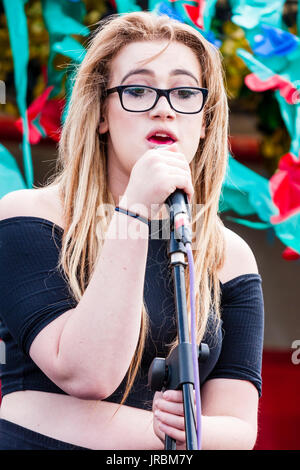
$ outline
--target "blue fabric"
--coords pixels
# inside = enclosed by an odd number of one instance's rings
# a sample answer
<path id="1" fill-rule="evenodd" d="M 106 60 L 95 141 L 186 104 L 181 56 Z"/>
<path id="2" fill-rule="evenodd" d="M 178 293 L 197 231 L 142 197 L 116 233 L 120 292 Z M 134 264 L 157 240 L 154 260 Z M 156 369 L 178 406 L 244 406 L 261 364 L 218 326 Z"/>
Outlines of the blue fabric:
<path id="1" fill-rule="evenodd" d="M 20 216 L 0 220 L 0 337 L 6 344 L 6 364 L 0 365 L 0 376 L 2 383 L 2 395 L 19 390 L 36 390 L 66 394 L 43 373 L 30 358 L 29 351 L 33 340 L 46 325 L 68 310 L 76 306 L 76 302 L 69 291 L 67 282 L 56 267 L 61 247 L 63 230 L 46 219 L 29 216 Z M 245 274 L 221 285 L 222 293 L 222 326 L 215 332 L 212 315 L 210 316 L 204 340 L 210 348 L 210 356 L 207 362 L 200 366 L 200 382 L 202 386 L 210 378 L 230 378 L 252 381 L 261 396 L 261 368 L 263 341 L 264 313 L 261 277 L 257 274 Z M 165 357 L 167 353 L 166 344 L 171 343 L 176 334 L 176 328 L 172 273 L 169 267 L 168 240 L 149 238 L 149 244 L 144 287 L 144 299 L 150 319 L 150 332 L 148 336 L 142 362 L 141 370 L 125 404 L 147 409 L 151 408 L 153 393 L 147 387 L 148 370 L 154 357 Z M 124 392 L 125 380 L 107 401 L 119 402 Z M 162 234 L 162 226 L 159 224 L 158 237 Z"/>

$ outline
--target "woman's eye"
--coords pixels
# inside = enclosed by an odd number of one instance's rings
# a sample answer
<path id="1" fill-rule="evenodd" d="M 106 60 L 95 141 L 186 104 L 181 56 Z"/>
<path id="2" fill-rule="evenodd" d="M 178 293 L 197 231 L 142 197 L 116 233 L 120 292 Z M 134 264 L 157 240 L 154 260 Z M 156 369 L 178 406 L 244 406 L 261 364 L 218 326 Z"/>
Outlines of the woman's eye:
<path id="1" fill-rule="evenodd" d="M 125 89 L 125 94 L 129 94 L 129 95 L 138 97 L 140 96 L 144 96 L 146 94 L 147 90 L 145 88 L 141 88 L 135 87 L 136 88 L 131 88 Z"/>
<path id="2" fill-rule="evenodd" d="M 178 98 L 185 99 L 195 96 L 196 93 L 194 91 L 185 89 L 186 90 L 177 90 L 177 94 Z"/>

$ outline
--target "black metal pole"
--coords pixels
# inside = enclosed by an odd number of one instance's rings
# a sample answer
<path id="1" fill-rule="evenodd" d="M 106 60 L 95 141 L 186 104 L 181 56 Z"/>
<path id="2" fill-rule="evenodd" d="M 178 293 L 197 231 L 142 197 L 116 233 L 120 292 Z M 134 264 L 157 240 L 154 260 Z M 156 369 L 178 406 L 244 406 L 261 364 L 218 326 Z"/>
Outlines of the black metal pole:
<path id="1" fill-rule="evenodd" d="M 189 330 L 186 299 L 185 278 L 185 269 L 188 263 L 185 261 L 186 251 L 185 244 L 191 241 L 191 235 L 188 224 L 182 223 L 187 214 L 188 203 L 186 193 L 184 203 L 180 191 L 176 190 L 172 195 L 172 199 L 166 200 L 170 208 L 170 238 L 168 254 L 169 254 L 174 284 L 174 294 L 178 341 L 178 345 L 174 349 L 167 359 L 157 358 L 153 360 L 148 373 L 149 385 L 152 390 L 172 389 L 175 390 L 181 389 L 183 393 L 183 402 L 185 422 L 186 444 L 186 450 L 198 450 L 194 401 L 194 375 L 193 366 L 192 349 L 189 337 Z M 176 441 L 166 434 L 165 439 L 165 450 L 176 450 Z"/>
<path id="2" fill-rule="evenodd" d="M 178 339 L 178 345 L 190 342 L 189 337 L 186 297 L 185 280 L 184 271 L 186 264 L 184 261 L 184 255 L 185 249 L 183 244 L 175 239 L 174 233 L 172 230 L 170 240 L 169 253 L 171 257 L 171 264 L 173 268 L 174 290 Z M 183 399 L 185 423 L 186 441 L 187 450 L 193 450 L 197 449 L 197 440 L 195 414 L 194 411 L 193 378 L 191 378 L 192 382 L 182 384 Z M 185 370 L 192 370 L 192 349 L 186 348 L 184 358 L 180 348 L 178 351 L 179 356 L 178 361 L 178 365 L 179 369 L 184 369 L 178 371 L 178 375 L 184 374 Z M 165 449 L 169 450 L 174 448 L 174 440 L 168 436 L 165 442 Z M 169 375 L 173 372 L 171 368 Z"/>

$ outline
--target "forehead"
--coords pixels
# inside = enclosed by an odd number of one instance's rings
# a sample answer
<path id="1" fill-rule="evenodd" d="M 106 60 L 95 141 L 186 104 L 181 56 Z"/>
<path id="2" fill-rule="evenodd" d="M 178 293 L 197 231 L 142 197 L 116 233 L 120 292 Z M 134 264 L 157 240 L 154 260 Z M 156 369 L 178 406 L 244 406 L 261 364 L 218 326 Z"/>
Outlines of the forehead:
<path id="1" fill-rule="evenodd" d="M 151 57 L 161 51 L 167 43 L 166 41 L 141 41 L 131 43 L 123 47 L 112 60 L 111 65 L 111 81 L 120 81 L 129 70 L 143 66 L 153 70 L 157 76 L 166 76 L 171 69 L 178 68 L 186 69 L 193 73 L 199 80 L 201 75 L 201 70 L 198 58 L 191 48 L 179 42 L 171 42 L 167 49 L 157 57 L 150 60 Z"/>

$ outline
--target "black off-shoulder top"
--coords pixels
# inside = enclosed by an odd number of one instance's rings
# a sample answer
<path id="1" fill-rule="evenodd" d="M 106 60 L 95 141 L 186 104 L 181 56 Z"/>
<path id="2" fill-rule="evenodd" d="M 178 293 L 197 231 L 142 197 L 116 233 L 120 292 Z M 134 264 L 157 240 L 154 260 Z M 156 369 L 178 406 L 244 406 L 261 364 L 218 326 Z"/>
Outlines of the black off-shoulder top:
<path id="1" fill-rule="evenodd" d="M 70 293 L 66 280 L 57 267 L 62 238 L 63 229 L 47 219 L 30 216 L 18 216 L 0 220 L 0 338 L 4 343 L 0 372 L 2 396 L 18 390 L 36 390 L 62 394 L 66 394 L 42 372 L 29 355 L 30 347 L 34 339 L 43 328 L 66 311 L 75 307 L 77 303 Z M 226 378 L 250 381 L 256 387 L 260 397 L 262 382 L 261 375 L 264 323 L 264 310 L 261 278 L 258 273 L 241 275 L 221 285 L 221 304 L 222 320 L 217 330 L 211 314 L 203 341 L 208 344 L 210 351 L 209 359 L 200 366 L 200 385 L 213 378 Z M 141 368 L 125 404 L 146 409 L 151 408 L 153 393 L 147 386 L 148 369 L 154 357 L 166 357 L 169 345 L 176 335 L 176 325 L 173 289 L 173 277 L 169 266 L 168 241 L 160 238 L 162 226 L 159 221 L 156 237 L 149 237 L 148 251 L 144 287 L 144 300 L 150 319 L 150 328 L 142 360 Z M 125 388 L 125 380 L 106 401 L 120 402 Z"/>

